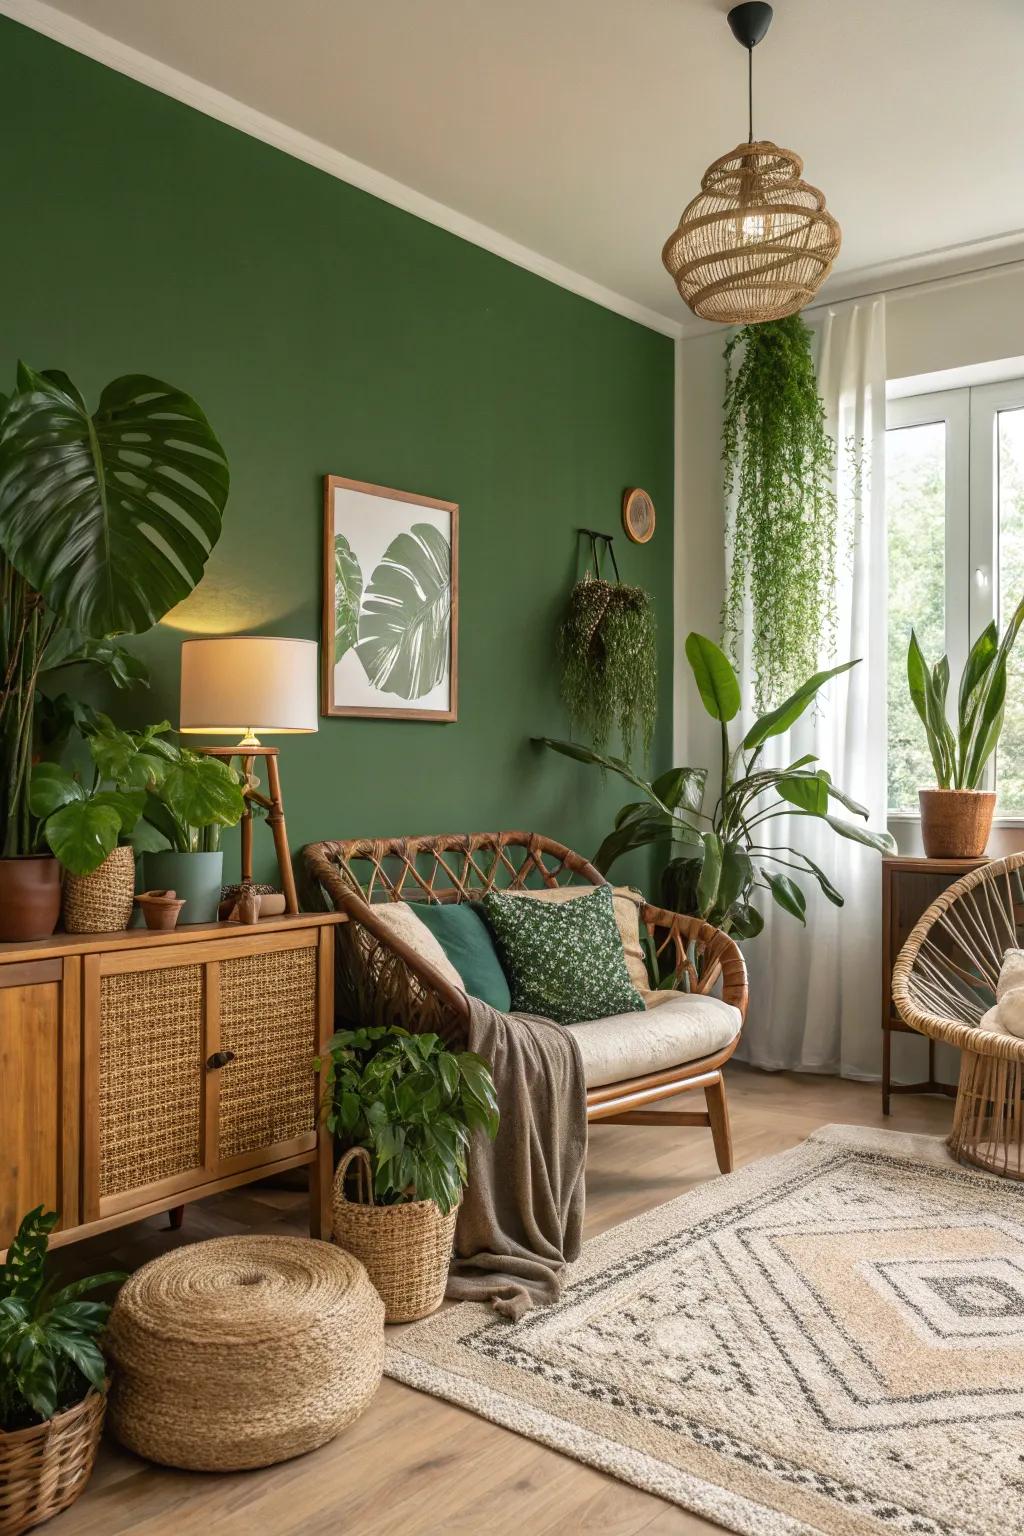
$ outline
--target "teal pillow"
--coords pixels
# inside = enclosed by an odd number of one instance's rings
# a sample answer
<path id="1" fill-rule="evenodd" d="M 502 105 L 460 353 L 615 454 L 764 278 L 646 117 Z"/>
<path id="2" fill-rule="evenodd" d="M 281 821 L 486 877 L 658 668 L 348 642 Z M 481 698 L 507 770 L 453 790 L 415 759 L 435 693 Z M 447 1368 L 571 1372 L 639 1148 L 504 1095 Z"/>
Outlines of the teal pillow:
<path id="1" fill-rule="evenodd" d="M 510 985 L 513 1010 L 541 1015 L 561 1024 L 573 1024 L 646 1008 L 643 1000 L 629 979 L 621 937 L 616 923 L 611 886 L 604 885 L 583 896 L 557 903 L 492 892 L 483 898 L 483 910 L 494 935 L 500 960 Z"/>
<path id="2" fill-rule="evenodd" d="M 434 903 L 418 902 L 413 904 L 416 914 L 438 940 L 446 955 L 462 978 L 467 993 L 480 999 L 502 1012 L 510 1012 L 511 1004 L 510 990 L 489 929 L 473 905 L 453 903 Z"/>

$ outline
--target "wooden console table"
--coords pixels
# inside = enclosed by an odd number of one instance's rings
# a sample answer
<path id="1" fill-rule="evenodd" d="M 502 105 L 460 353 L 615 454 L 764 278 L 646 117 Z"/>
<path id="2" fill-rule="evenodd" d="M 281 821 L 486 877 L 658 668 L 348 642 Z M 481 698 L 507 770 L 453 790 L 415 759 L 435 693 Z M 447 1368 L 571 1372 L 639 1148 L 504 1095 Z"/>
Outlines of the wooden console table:
<path id="1" fill-rule="evenodd" d="M 0 1164 L 0 1251 L 10 1242 L 20 1217 L 40 1203 L 59 1212 L 55 1243 L 73 1241 L 286 1169 L 310 1167 L 312 1234 L 328 1236 L 333 1139 L 318 1127 L 319 1084 L 311 1062 L 333 1030 L 334 927 L 342 914 L 316 913 L 269 918 L 251 926 L 227 923 L 93 935 L 59 935 L 31 944 L 0 944 L 0 1067 L 3 1077 L 3 1155 Z"/>
<path id="2" fill-rule="evenodd" d="M 885 1115 L 890 1114 L 890 1095 L 933 1092 L 955 1097 L 957 1086 L 938 1082 L 935 1077 L 935 1041 L 928 1039 L 928 1075 L 925 1081 L 909 1084 L 893 1085 L 891 1081 L 891 1041 L 893 1032 L 916 1034 L 901 1018 L 892 1002 L 891 987 L 893 966 L 901 948 L 921 915 L 942 892 L 963 875 L 985 863 L 987 859 L 940 859 L 895 856 L 882 859 L 882 1108 Z"/>

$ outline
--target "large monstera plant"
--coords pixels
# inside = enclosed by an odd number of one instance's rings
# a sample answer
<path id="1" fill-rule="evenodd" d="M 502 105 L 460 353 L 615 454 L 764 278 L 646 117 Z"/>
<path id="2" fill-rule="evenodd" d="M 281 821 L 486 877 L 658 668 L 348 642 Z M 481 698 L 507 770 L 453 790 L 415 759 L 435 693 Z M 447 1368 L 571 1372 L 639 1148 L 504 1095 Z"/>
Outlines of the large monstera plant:
<path id="1" fill-rule="evenodd" d="M 335 533 L 335 664 L 353 650 L 372 686 L 408 701 L 422 698 L 443 680 L 449 660 L 451 611 L 451 548 L 445 535 L 432 524 L 417 523 L 393 539 L 367 582 L 345 535 Z"/>
<path id="2" fill-rule="evenodd" d="M 618 774 L 643 796 L 623 806 L 592 862 L 606 874 L 620 857 L 635 849 L 657 845 L 675 850 L 663 873 L 663 902 L 669 909 L 700 917 L 741 939 L 757 936 L 765 922 L 756 902 L 761 891 L 802 924 L 806 919 L 806 894 L 797 876 L 813 879 L 827 900 L 840 907 L 845 900 L 822 869 L 795 847 L 770 843 L 770 823 L 780 817 L 823 819 L 836 834 L 884 854 L 896 848 L 889 832 L 876 832 L 832 812 L 835 804 L 866 821 L 869 812 L 839 788 L 812 755 L 805 755 L 777 769 L 766 766 L 762 760 L 766 742 L 787 732 L 805 712 L 828 681 L 858 664 L 852 661 L 812 675 L 775 709 L 761 715 L 734 747 L 730 740 L 728 725 L 741 711 L 741 694 L 736 674 L 722 650 L 706 637 L 691 632 L 685 651 L 705 710 L 720 725 L 720 776 L 712 811 L 705 812 L 707 769 L 675 767 L 650 782 L 637 775 L 626 761 L 593 752 L 577 743 L 543 738 L 544 744 L 564 755 Z"/>
<path id="3" fill-rule="evenodd" d="M 20 363 L 14 394 L 0 401 L 0 853 L 9 856 L 33 851 L 38 831 L 30 806 L 29 783 L 33 756 L 50 756 L 74 719 L 69 705 L 40 701 L 39 680 L 49 669 L 87 662 L 102 666 L 120 687 L 138 679 L 141 669 L 115 637 L 147 630 L 194 589 L 219 534 L 230 481 L 225 455 L 201 408 L 186 393 L 156 379 L 133 373 L 106 386 L 92 415 L 70 378 L 57 371 L 36 372 Z"/>

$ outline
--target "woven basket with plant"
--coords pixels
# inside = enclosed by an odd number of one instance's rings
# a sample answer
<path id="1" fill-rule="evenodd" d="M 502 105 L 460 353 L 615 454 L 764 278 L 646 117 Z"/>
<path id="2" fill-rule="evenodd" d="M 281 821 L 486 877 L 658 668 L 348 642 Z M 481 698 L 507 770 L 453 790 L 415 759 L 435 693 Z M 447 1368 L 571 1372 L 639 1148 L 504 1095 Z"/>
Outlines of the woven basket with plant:
<path id="1" fill-rule="evenodd" d="M 88 1291 L 123 1280 L 121 1273 L 98 1274 L 55 1291 L 44 1275 L 48 1240 L 58 1216 L 39 1207 L 25 1216 L 0 1268 L 0 1536 L 18 1536 L 71 1504 L 84 1489 L 92 1470 L 102 1429 L 106 1404 L 106 1366 L 97 1339 L 111 1308 L 104 1302 L 82 1300 Z"/>
<path id="2" fill-rule="evenodd" d="M 326 1048 L 327 1068 L 326 1125 L 351 1145 L 336 1171 L 333 1198 L 333 1240 L 361 1261 L 384 1302 L 386 1323 L 408 1322 L 431 1314 L 443 1300 L 460 1200 L 467 1177 L 467 1151 L 473 1130 L 495 1137 L 499 1120 L 494 1086 L 487 1064 L 473 1052 L 449 1052 L 435 1034 L 412 1035 L 399 1028 L 366 1028 L 336 1032 Z"/>

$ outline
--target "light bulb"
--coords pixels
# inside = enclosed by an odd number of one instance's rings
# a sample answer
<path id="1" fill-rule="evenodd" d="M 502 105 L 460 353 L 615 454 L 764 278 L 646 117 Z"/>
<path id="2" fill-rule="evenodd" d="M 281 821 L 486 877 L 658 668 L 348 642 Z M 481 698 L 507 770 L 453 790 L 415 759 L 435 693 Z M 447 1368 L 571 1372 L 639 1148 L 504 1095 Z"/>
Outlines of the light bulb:
<path id="1" fill-rule="evenodd" d="M 741 237 L 741 243 L 753 243 L 762 241 L 765 236 L 765 218 L 763 214 L 747 214 L 742 218 Z"/>

